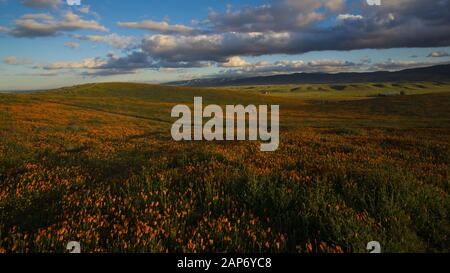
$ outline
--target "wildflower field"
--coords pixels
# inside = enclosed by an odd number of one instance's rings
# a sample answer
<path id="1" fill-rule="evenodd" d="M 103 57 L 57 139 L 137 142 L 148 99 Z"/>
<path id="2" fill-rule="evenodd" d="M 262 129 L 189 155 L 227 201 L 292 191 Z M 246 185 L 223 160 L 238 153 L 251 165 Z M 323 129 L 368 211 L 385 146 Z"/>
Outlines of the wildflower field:
<path id="1" fill-rule="evenodd" d="M 384 252 L 448 252 L 450 248 L 450 83 L 388 84 L 383 85 L 361 84 L 338 88 L 326 85 L 237 87 L 220 89 L 209 89 L 121 83 L 83 85 L 44 92 L 16 94 L 0 94 L 0 252 L 64 252 L 68 241 L 80 241 L 83 252 L 364 252 L 369 241 L 380 241 Z M 202 96 L 205 104 L 280 104 L 280 148 L 275 152 L 260 152 L 258 142 L 174 142 L 169 134 L 174 119 L 170 117 L 171 108 L 178 103 L 192 105 L 194 96 Z"/>

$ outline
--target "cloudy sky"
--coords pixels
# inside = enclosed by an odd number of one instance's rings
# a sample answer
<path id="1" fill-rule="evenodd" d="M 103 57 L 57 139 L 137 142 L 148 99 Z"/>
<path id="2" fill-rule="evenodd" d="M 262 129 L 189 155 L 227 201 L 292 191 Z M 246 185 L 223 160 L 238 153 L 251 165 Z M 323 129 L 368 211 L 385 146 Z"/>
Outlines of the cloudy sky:
<path id="1" fill-rule="evenodd" d="M 81 0 L 81 5 L 68 5 L 79 0 L 0 0 L 0 90 L 42 89 L 91 82 L 119 81 L 160 82 L 217 76 L 235 77 L 300 72 L 323 72 L 395 70 L 450 62 L 450 0 L 381 0 L 381 6 L 371 6 L 364 0 L 141 0 Z"/>

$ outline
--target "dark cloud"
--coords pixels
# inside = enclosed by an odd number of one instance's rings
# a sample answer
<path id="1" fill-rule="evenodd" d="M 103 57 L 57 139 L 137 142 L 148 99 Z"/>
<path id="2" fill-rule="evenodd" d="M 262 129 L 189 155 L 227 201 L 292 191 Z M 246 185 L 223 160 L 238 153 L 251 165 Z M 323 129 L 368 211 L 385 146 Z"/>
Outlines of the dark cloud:
<path id="1" fill-rule="evenodd" d="M 142 51 L 153 58 L 170 62 L 193 62 L 210 61 L 222 63 L 234 56 L 257 56 L 275 54 L 300 54 L 311 51 L 402 48 L 409 47 L 441 47 L 450 45 L 450 0 L 441 0 L 433 4 L 424 0 L 403 0 L 385 1 L 382 7 L 371 7 L 362 5 L 358 10 L 359 14 L 348 13 L 348 1 L 333 0 L 329 1 L 307 0 L 303 1 L 286 0 L 275 1 L 270 5 L 264 5 L 256 7 L 246 7 L 240 10 L 229 8 L 225 13 L 211 12 L 206 20 L 200 21 L 211 30 L 202 34 L 159 34 L 146 37 L 142 43 Z"/>
<path id="2" fill-rule="evenodd" d="M 310 27 L 316 23 L 324 20 L 329 16 L 342 10 L 345 6 L 345 0 L 305 0 L 301 1 L 291 0 L 281 0 L 277 1 L 272 1 L 268 4 L 254 7 L 245 7 L 241 9 L 235 10 L 229 5 L 225 13 L 210 11 L 207 19 L 202 21 L 217 32 L 263 32 L 267 31 L 280 32 L 286 31 L 293 32 Z"/>
<path id="3" fill-rule="evenodd" d="M 121 22 L 119 26 L 130 28 L 140 28 L 160 33 L 145 36 L 139 44 L 118 35 L 96 36 L 77 36 L 82 40 L 107 42 L 117 48 L 126 48 L 126 55 L 120 57 L 111 55 L 106 58 L 88 60 L 83 63 L 58 63 L 52 67 L 80 68 L 89 70 L 85 75 L 111 75 L 133 73 L 141 69 L 180 68 L 205 67 L 213 65 L 238 68 L 236 73 L 282 73 L 295 71 L 314 72 L 330 72 L 368 70 L 376 69 L 391 70 L 415 67 L 430 64 L 426 63 L 388 60 L 382 63 L 373 64 L 369 57 L 358 63 L 343 61 L 329 61 L 303 62 L 285 61 L 269 64 L 265 63 L 249 64 L 241 59 L 246 56 L 261 56 L 275 54 L 300 54 L 313 51 L 335 50 L 342 51 L 361 49 L 378 49 L 420 47 L 443 47 L 450 46 L 450 0 L 440 0 L 431 2 L 426 0 L 397 0 L 383 1 L 382 6 L 374 7 L 368 6 L 365 1 L 325 0 L 273 0 L 268 4 L 235 9 L 229 6 L 225 12 L 210 11 L 206 18 L 196 22 L 195 27 L 151 21 L 135 22 Z M 62 20 L 35 14 L 20 18 L 11 29 L 0 29 L 17 37 L 53 36 L 62 31 L 85 29 L 107 31 L 95 21 L 85 21 L 73 14 L 66 15 Z"/>
<path id="4" fill-rule="evenodd" d="M 20 0 L 20 2 L 24 5 L 28 7 L 34 8 L 47 9 L 52 9 L 56 8 L 61 4 L 61 0 Z"/>
<path id="5" fill-rule="evenodd" d="M 140 52 L 134 52 L 124 57 L 119 57 L 112 54 L 108 54 L 108 59 L 105 64 L 103 64 L 100 66 L 96 67 L 96 69 L 100 69 L 120 71 L 134 71 L 138 69 L 149 68 L 153 68 L 154 66 L 151 60 L 147 54 Z"/>
<path id="6" fill-rule="evenodd" d="M 36 66 L 37 69 L 41 68 L 45 70 L 82 70 L 81 74 L 82 76 L 91 77 L 108 76 L 117 75 L 134 74 L 143 69 L 149 69 L 158 70 L 164 68 L 178 69 L 206 67 L 213 64 L 206 62 L 171 62 L 160 60 L 155 60 L 151 58 L 146 53 L 137 51 L 121 57 L 113 54 L 109 54 L 104 58 L 90 58 L 75 62 L 69 61 L 57 62 L 40 66 Z"/>
<path id="7" fill-rule="evenodd" d="M 201 62 L 197 61 L 189 62 L 183 61 L 175 62 L 163 60 L 156 60 L 150 57 L 147 53 L 143 52 L 133 52 L 128 55 L 123 57 L 116 56 L 109 54 L 106 63 L 94 68 L 98 70 L 102 70 L 105 72 L 95 72 L 96 75 L 101 75 L 102 73 L 125 74 L 134 73 L 140 69 L 154 69 L 156 70 L 162 68 L 174 68 L 178 69 L 183 68 L 194 68 L 205 67 L 211 65 L 210 63 L 206 62 Z"/>
<path id="8" fill-rule="evenodd" d="M 230 56 L 243 55 L 252 55 L 254 56 L 284 52 L 290 47 L 292 47 L 293 38 L 290 33 L 277 33 L 273 32 L 259 33 L 247 33 L 230 32 L 221 34 L 210 34 L 190 36 L 178 35 L 155 35 L 145 38 L 142 43 L 142 50 L 150 56 L 156 59 L 164 60 L 170 62 L 188 62 L 203 61 L 226 62 Z"/>
<path id="9" fill-rule="evenodd" d="M 72 37 L 79 40 L 100 43 L 100 42 L 108 44 L 112 47 L 118 49 L 130 49 L 134 47 L 136 43 L 136 39 L 133 37 L 127 36 L 123 36 L 113 33 L 114 34 L 104 35 L 71 35 L 71 38 Z"/>

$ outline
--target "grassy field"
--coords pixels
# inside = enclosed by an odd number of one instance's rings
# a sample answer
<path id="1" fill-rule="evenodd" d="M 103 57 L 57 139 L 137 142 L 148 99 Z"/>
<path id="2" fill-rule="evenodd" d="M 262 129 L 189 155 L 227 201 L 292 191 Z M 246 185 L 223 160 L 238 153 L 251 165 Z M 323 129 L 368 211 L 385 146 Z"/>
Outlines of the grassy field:
<path id="1" fill-rule="evenodd" d="M 293 97 L 314 100 L 351 100 L 366 99 L 372 97 L 383 97 L 401 95 L 413 95 L 434 93 L 441 92 L 447 92 L 450 84 L 445 82 L 404 83 L 399 82 L 395 83 L 375 83 L 335 84 L 313 84 L 291 85 L 274 85 L 268 86 L 264 85 L 250 86 L 245 86 L 229 87 L 229 89 L 236 90 L 244 90 L 253 93 L 292 98 Z"/>
<path id="2" fill-rule="evenodd" d="M 272 86 L 252 86 L 206 89 L 137 84 L 110 83 L 77 86 L 30 94 L 0 94 L 0 252 L 64 252 L 68 241 L 81 241 L 83 252 L 366 252 L 366 244 L 373 240 L 380 241 L 384 252 L 448 252 L 450 248 L 450 155 L 450 83 L 409 83 Z M 202 96 L 205 104 L 280 104 L 281 124 L 280 148 L 272 153 L 259 152 L 259 142 L 173 142 L 170 135 L 170 128 L 175 119 L 170 117 L 171 108 L 178 103 L 193 105 L 193 96 Z"/>

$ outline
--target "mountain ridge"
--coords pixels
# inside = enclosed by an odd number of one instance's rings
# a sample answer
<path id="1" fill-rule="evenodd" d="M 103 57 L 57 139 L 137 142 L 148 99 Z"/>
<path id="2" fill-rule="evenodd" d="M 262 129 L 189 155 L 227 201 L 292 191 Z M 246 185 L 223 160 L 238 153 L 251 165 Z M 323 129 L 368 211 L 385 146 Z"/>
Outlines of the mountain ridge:
<path id="1" fill-rule="evenodd" d="M 426 67 L 407 69 L 393 72 L 387 71 L 363 72 L 344 72 L 332 74 L 330 73 L 297 73 L 266 76 L 260 76 L 236 78 L 222 78 L 218 77 L 214 78 L 198 79 L 183 81 L 168 82 L 167 85 L 204 87 L 225 86 L 254 85 L 300 84 L 306 84 L 323 83 L 327 84 L 348 83 L 379 82 L 403 82 L 438 81 L 450 81 L 450 64 L 445 64 Z"/>

